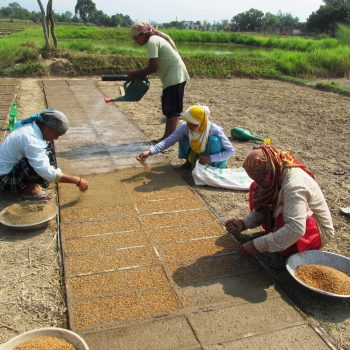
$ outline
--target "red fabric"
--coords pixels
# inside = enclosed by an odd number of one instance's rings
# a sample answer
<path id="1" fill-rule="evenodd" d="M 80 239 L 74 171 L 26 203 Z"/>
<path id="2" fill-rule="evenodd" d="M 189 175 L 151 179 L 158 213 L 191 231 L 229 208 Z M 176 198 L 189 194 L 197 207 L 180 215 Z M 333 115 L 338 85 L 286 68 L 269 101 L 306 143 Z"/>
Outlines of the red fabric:
<path id="1" fill-rule="evenodd" d="M 308 250 L 316 250 L 321 248 L 321 239 L 319 229 L 315 218 L 312 216 L 306 220 L 306 227 L 304 235 L 300 238 L 295 243 L 285 250 L 279 253 L 282 255 L 287 257 L 295 253 L 302 252 Z M 274 232 L 285 225 L 284 220 L 282 213 L 275 219 L 275 227 L 273 231 Z M 250 210 L 254 209 L 253 208 L 253 194 L 255 186 L 255 182 L 253 182 L 250 187 L 249 196 L 249 202 Z M 261 226 L 267 231 L 267 224 L 263 222 Z"/>

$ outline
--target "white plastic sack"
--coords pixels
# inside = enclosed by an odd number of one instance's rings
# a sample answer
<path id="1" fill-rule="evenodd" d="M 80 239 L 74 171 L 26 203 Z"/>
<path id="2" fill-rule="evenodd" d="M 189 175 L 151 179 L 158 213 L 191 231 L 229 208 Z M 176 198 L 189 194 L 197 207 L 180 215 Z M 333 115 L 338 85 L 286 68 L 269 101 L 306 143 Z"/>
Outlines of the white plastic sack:
<path id="1" fill-rule="evenodd" d="M 214 187 L 226 188 L 228 189 L 235 190 L 248 191 L 253 180 L 247 175 L 246 171 L 242 167 L 238 168 L 230 168 L 222 169 L 210 166 L 211 165 L 201 165 L 198 160 L 195 167 L 192 172 L 193 178 L 196 185 L 206 185 Z"/>

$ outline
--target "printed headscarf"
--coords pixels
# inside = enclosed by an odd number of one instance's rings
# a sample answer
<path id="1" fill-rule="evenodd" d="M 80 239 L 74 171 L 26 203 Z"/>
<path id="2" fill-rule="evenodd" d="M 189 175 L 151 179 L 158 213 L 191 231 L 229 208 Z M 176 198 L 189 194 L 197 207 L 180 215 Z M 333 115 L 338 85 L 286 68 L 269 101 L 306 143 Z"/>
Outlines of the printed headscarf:
<path id="1" fill-rule="evenodd" d="M 16 128 L 20 126 L 38 121 L 46 125 L 56 132 L 60 135 L 62 135 L 66 133 L 68 129 L 69 125 L 68 119 L 63 112 L 49 108 L 51 109 L 46 109 L 38 113 L 36 113 L 24 119 L 17 122 L 16 124 Z"/>
<path id="2" fill-rule="evenodd" d="M 196 153 L 201 154 L 205 149 L 207 144 L 211 123 L 208 119 L 210 115 L 210 109 L 206 106 L 195 105 L 190 107 L 185 111 L 183 119 L 188 123 L 194 124 L 198 126 L 195 131 L 189 130 L 189 137 L 191 149 Z"/>
<path id="3" fill-rule="evenodd" d="M 175 51 L 177 51 L 176 45 L 175 44 L 173 40 L 166 34 L 165 33 L 158 30 L 146 22 L 135 22 L 131 27 L 131 32 L 133 37 L 134 37 L 140 34 L 156 35 L 159 36 L 168 41 Z"/>
<path id="4" fill-rule="evenodd" d="M 313 178 L 315 177 L 310 170 L 289 151 L 279 151 L 274 146 L 264 145 L 254 149 L 249 153 L 244 162 L 243 167 L 251 177 L 255 180 L 256 184 L 253 193 L 253 209 L 257 211 L 264 211 L 270 230 L 273 222 L 273 214 L 276 208 L 280 189 L 281 187 L 283 170 L 286 168 L 299 167 L 307 173 Z"/>

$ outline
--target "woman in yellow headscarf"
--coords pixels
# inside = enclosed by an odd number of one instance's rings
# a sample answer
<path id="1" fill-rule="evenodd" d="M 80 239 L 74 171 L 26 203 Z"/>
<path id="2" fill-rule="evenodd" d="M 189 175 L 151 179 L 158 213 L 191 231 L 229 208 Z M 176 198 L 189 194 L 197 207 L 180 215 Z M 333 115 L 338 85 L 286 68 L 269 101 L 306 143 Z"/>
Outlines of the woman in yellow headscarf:
<path id="1" fill-rule="evenodd" d="M 137 159 L 141 161 L 145 160 L 150 156 L 161 152 L 168 148 L 179 141 L 179 158 L 187 160 L 182 168 L 193 168 L 197 160 L 202 164 L 208 164 L 215 167 L 222 168 L 227 168 L 227 159 L 235 154 L 234 148 L 221 127 L 209 121 L 210 112 L 207 106 L 194 105 L 187 109 L 184 114 L 184 121 L 169 137 L 153 146 L 148 150 L 140 154 Z"/>

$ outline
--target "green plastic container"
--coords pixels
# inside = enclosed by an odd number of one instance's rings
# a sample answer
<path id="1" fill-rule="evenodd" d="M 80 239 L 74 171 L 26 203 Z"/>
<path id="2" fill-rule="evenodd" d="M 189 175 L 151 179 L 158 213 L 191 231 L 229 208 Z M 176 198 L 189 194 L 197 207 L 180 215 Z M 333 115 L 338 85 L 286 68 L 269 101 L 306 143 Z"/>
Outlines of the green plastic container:
<path id="1" fill-rule="evenodd" d="M 148 79 L 144 80 L 136 79 L 130 82 L 125 82 L 124 85 L 125 94 L 112 100 L 113 101 L 139 101 L 145 94 L 148 90 L 150 85 L 150 83 Z"/>
<path id="2" fill-rule="evenodd" d="M 242 141 L 246 141 L 251 140 L 264 142 L 264 139 L 260 137 L 254 135 L 248 130 L 243 128 L 239 128 L 238 127 L 231 129 L 231 136 L 236 139 Z"/>
<path id="3" fill-rule="evenodd" d="M 8 116 L 8 129 L 9 131 L 13 131 L 15 129 L 15 125 L 17 120 L 17 107 L 15 102 L 14 101 L 11 105 Z"/>

